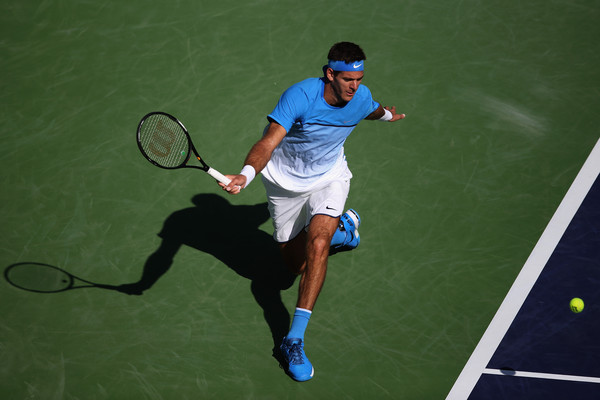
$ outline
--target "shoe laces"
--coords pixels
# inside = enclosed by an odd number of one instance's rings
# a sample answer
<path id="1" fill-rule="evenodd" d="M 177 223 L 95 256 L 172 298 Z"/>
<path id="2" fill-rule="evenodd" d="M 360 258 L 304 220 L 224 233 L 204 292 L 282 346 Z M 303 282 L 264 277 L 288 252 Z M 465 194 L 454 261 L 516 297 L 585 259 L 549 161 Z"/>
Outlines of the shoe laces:
<path id="1" fill-rule="evenodd" d="M 301 344 L 301 342 L 295 342 L 288 346 L 288 351 L 289 363 L 295 365 L 297 365 L 304 364 L 303 351 Z"/>

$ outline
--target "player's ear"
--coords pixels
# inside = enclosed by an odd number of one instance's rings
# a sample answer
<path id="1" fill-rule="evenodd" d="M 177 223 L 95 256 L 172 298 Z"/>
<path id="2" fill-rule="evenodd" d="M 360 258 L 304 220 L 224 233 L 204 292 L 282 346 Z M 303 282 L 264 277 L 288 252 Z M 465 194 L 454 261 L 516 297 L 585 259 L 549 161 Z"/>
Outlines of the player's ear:
<path id="1" fill-rule="evenodd" d="M 330 82 L 332 82 L 334 79 L 334 73 L 333 69 L 328 67 L 324 67 L 324 74 L 326 79 Z"/>

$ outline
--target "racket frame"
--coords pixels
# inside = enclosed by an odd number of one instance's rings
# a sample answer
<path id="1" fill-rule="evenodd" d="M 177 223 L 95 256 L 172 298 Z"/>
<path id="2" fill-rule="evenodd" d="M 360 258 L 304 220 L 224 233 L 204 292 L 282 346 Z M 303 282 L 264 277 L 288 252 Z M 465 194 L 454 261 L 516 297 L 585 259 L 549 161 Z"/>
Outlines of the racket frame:
<path id="1" fill-rule="evenodd" d="M 172 115 L 165 112 L 155 111 L 147 114 L 143 117 L 138 125 L 136 137 L 138 148 L 147 160 L 156 166 L 165 169 L 171 169 L 190 168 L 201 169 L 217 180 L 227 185 L 232 181 L 216 170 L 212 168 L 201 158 L 192 141 L 188 131 L 185 127 L 182 122 Z M 179 125 L 186 136 L 188 146 L 188 150 L 185 159 L 179 166 L 169 167 L 161 165 L 155 161 L 147 154 L 142 145 L 140 135 L 143 124 L 147 119 L 154 115 L 164 115 Z M 191 155 L 192 152 L 201 165 L 187 165 Z"/>
<path id="2" fill-rule="evenodd" d="M 13 264 L 6 268 L 4 272 L 5 279 L 13 286 L 17 288 L 31 292 L 40 293 L 58 293 L 73 289 L 85 288 L 87 287 L 112 288 L 108 285 L 98 284 L 78 277 L 58 267 L 44 263 L 34 262 L 22 262 Z M 42 267 L 54 270 L 63 275 L 63 278 L 67 280 L 63 286 L 59 288 L 50 290 L 44 290 L 25 286 L 27 285 L 22 285 L 12 280 L 10 276 L 10 271 L 14 268 L 22 267 L 27 265 L 33 265 L 38 267 Z M 75 287 L 76 280 L 83 282 L 84 284 Z"/>

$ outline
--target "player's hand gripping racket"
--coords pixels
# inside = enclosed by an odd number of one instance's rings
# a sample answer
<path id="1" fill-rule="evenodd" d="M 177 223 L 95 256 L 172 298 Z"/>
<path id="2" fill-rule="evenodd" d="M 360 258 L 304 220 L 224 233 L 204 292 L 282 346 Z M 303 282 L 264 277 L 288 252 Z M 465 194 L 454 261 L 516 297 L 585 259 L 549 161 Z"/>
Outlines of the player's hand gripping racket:
<path id="1" fill-rule="evenodd" d="M 199 155 L 192 142 L 188 132 L 184 126 L 178 119 L 173 116 L 163 112 L 151 112 L 143 117 L 138 126 L 137 133 L 137 141 L 139 149 L 149 162 L 157 166 L 166 169 L 193 168 L 201 169 L 220 182 L 227 185 L 232 181 L 226 177 L 207 165 Z M 187 165 L 192 151 L 201 165 Z"/>

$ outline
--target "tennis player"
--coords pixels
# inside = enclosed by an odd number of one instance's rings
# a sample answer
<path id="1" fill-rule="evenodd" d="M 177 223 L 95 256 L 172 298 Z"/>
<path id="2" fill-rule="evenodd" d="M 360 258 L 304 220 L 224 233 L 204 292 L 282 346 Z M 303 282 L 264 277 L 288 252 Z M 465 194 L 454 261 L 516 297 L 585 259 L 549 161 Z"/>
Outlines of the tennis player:
<path id="1" fill-rule="evenodd" d="M 261 173 L 274 226 L 274 238 L 278 242 L 287 266 L 295 273 L 301 276 L 296 308 L 289 333 L 283 340 L 279 350 L 285 361 L 286 372 L 296 381 L 305 381 L 313 378 L 314 370 L 304 351 L 304 335 L 318 296 L 324 283 L 331 246 L 349 249 L 357 246 L 360 239 L 357 229 L 360 219 L 354 210 L 342 214 L 349 191 L 351 174 L 346 161 L 343 147 L 346 139 L 362 119 L 394 122 L 404 118 L 404 114 L 397 114 L 395 108 L 384 107 L 374 100 L 369 89 L 361 83 L 364 75 L 366 55 L 357 44 L 341 41 L 330 48 L 323 78 L 310 78 L 293 85 L 284 92 L 275 108 L 268 116 L 269 123 L 262 137 L 250 150 L 239 175 L 227 175 L 231 180 L 230 185 L 218 184 L 230 194 L 237 194 L 250 183 L 257 173 Z"/>

